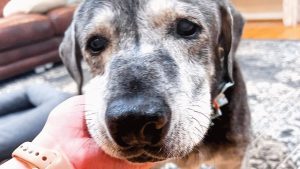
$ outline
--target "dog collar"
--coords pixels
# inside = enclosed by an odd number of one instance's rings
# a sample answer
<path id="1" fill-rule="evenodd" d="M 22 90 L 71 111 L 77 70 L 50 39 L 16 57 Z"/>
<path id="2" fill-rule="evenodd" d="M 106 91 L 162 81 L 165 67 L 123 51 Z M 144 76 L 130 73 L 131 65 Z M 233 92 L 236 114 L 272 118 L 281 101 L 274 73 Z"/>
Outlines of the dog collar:
<path id="1" fill-rule="evenodd" d="M 43 148 L 36 145 L 30 142 L 25 142 L 16 149 L 12 154 L 13 157 L 21 162 L 25 164 L 31 169 L 73 169 L 72 165 L 64 154 L 60 152 Z"/>
<path id="2" fill-rule="evenodd" d="M 234 85 L 234 83 L 231 82 L 225 83 L 225 86 L 224 84 L 222 88 L 221 86 L 221 90 L 220 92 L 213 101 L 213 106 L 212 104 L 213 110 L 211 118 L 214 119 L 218 118 L 218 117 L 222 116 L 223 112 L 222 114 L 221 107 L 222 107 L 227 104 L 229 103 L 229 102 L 224 93 L 226 90 Z"/>

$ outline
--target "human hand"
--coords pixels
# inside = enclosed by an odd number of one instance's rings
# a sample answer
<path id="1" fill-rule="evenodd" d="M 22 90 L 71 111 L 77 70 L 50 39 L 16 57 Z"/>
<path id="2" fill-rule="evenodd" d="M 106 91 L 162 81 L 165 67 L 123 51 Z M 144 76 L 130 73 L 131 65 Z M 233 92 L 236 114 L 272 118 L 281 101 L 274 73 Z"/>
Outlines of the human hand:
<path id="1" fill-rule="evenodd" d="M 147 169 L 152 167 L 153 163 L 137 164 L 130 163 L 126 161 L 114 158 L 104 153 L 91 137 L 88 132 L 87 126 L 85 122 L 84 111 L 85 113 L 85 105 L 84 96 L 77 96 L 69 99 L 54 109 L 50 114 L 48 118 L 47 122 L 45 126 L 41 132 L 33 141 L 34 144 L 40 146 L 44 148 L 61 151 L 67 156 L 69 160 L 73 165 L 75 169 Z"/>

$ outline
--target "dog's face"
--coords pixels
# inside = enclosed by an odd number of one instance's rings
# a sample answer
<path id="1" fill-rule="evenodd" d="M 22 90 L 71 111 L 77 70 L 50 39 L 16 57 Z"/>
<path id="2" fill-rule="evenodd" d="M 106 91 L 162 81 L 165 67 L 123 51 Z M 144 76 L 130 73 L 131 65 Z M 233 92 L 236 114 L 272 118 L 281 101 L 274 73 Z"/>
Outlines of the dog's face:
<path id="1" fill-rule="evenodd" d="M 113 156 L 135 162 L 160 161 L 165 159 L 185 156 L 201 143 L 211 123 L 212 101 L 216 84 L 222 77 L 218 75 L 223 73 L 223 62 L 227 61 L 231 43 L 231 21 L 230 12 L 225 3 L 211 0 L 91 0 L 84 2 L 79 8 L 60 48 L 63 60 L 71 74 L 80 85 L 82 81 L 82 75 L 79 63 L 81 57 L 87 62 L 94 77 L 87 89 L 86 96 L 86 117 L 89 130 L 93 138 L 105 152 Z"/>

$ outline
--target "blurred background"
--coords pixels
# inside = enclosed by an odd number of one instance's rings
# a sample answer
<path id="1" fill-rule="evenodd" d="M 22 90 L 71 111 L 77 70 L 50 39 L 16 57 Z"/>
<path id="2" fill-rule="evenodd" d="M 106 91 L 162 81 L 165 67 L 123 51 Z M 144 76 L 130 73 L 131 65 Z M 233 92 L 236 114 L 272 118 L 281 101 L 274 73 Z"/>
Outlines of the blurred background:
<path id="1" fill-rule="evenodd" d="M 300 0 L 232 0 L 232 2 L 242 13 L 247 22 L 244 29 L 243 37 L 237 55 L 247 84 L 249 100 L 252 116 L 253 137 L 244 162 L 244 168 L 249 169 L 300 169 L 300 107 L 299 103 L 300 97 Z M 17 146 L 25 141 L 30 141 L 41 130 L 49 112 L 58 104 L 67 98 L 76 93 L 76 86 L 61 63 L 58 53 L 58 47 L 68 26 L 71 22 L 73 13 L 80 0 L 0 0 L 0 161 L 9 158 L 12 150 Z M 88 77 L 87 66 L 83 65 L 85 73 Z M 213 166 L 203 166 L 203 168 L 213 168 Z M 28 122 L 24 124 L 24 119 Z"/>

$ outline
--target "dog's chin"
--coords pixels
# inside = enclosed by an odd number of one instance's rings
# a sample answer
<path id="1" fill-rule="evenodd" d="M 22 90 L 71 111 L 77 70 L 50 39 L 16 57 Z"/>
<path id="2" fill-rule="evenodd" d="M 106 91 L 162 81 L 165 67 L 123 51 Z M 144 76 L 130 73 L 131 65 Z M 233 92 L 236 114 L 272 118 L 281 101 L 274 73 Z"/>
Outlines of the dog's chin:
<path id="1" fill-rule="evenodd" d="M 154 148 L 144 147 L 142 148 L 131 148 L 122 152 L 121 155 L 122 153 L 123 158 L 130 162 L 135 163 L 140 163 L 153 162 L 157 162 L 164 161 L 168 159 L 166 156 L 163 156 L 164 153 L 163 152 L 158 154 L 157 152 L 160 150 L 155 150 L 159 148 Z"/>
<path id="2" fill-rule="evenodd" d="M 117 158 L 119 158 L 125 160 L 132 163 L 140 163 L 155 162 L 159 162 L 168 160 L 171 157 L 168 157 L 169 152 L 168 152 L 161 147 L 156 147 L 140 146 L 142 147 L 138 147 L 122 148 L 117 150 L 118 153 L 113 155 Z M 105 152 L 109 154 L 111 153 L 107 152 Z"/>

